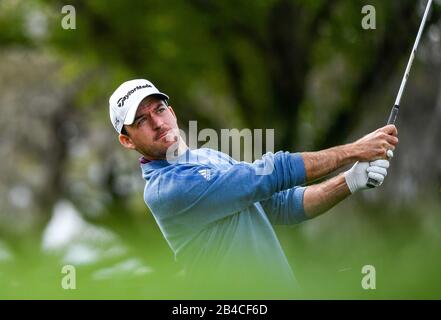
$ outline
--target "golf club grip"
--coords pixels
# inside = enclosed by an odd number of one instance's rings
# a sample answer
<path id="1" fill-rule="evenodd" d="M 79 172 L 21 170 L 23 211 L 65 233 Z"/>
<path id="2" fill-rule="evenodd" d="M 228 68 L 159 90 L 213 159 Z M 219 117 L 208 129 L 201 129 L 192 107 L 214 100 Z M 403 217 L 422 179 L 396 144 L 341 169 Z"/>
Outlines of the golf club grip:
<path id="1" fill-rule="evenodd" d="M 388 125 L 391 124 L 395 124 L 399 111 L 400 106 L 398 105 L 394 105 L 390 113 L 387 123 Z M 368 181 L 366 185 L 370 188 L 373 188 L 378 186 L 378 182 L 375 180 L 371 178 L 368 178 Z"/>
<path id="2" fill-rule="evenodd" d="M 367 187 L 372 188 L 374 188 L 378 186 L 379 185 L 377 181 L 371 178 L 368 178 Z"/>

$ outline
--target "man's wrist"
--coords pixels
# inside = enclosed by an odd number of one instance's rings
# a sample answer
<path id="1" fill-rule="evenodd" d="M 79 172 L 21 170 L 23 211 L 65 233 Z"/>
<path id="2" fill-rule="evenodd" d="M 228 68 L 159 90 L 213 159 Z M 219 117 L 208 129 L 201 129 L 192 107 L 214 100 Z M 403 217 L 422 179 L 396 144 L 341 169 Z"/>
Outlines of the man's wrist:
<path id="1" fill-rule="evenodd" d="M 353 143 L 352 143 L 340 146 L 341 150 L 339 150 L 339 156 L 340 154 L 339 161 L 339 167 L 344 165 L 351 164 L 359 160 L 358 157 L 358 153 Z"/>
<path id="2" fill-rule="evenodd" d="M 343 174 L 340 174 L 326 181 L 313 185 L 307 187 L 304 193 L 304 209 L 305 215 L 309 218 L 313 218 L 328 210 L 342 200 L 351 195 L 351 192 L 346 182 Z"/>

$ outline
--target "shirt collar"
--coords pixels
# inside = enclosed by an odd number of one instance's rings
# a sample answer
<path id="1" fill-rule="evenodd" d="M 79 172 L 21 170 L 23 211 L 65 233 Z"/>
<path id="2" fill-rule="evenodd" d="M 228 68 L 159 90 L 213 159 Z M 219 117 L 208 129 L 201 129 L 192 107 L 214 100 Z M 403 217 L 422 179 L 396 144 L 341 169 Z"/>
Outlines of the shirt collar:
<path id="1" fill-rule="evenodd" d="M 146 164 L 152 161 L 147 159 L 143 156 L 142 155 L 139 159 L 140 164 L 143 165 L 141 164 Z"/>

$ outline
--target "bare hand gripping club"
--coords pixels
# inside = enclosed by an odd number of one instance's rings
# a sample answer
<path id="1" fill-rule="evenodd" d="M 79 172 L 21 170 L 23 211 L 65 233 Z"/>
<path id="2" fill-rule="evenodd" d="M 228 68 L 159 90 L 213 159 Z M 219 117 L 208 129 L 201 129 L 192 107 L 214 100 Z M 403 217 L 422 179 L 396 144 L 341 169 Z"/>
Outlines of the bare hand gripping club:
<path id="1" fill-rule="evenodd" d="M 395 104 L 391 111 L 388 119 L 387 124 L 395 124 L 399 111 L 401 99 L 403 93 L 406 86 L 407 82 L 410 72 L 417 50 L 427 19 L 433 0 L 429 0 L 426 6 L 425 12 L 418 32 L 416 40 L 413 47 L 412 52 L 405 71 L 398 94 L 396 98 Z M 367 184 L 367 186 L 372 188 L 378 186 L 378 184 L 376 180 L 369 178 Z"/>

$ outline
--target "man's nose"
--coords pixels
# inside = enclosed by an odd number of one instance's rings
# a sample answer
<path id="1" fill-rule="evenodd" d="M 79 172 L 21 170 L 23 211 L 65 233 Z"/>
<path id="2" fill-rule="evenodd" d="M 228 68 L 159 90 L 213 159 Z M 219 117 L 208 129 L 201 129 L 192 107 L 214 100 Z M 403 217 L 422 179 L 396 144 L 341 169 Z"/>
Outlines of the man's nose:
<path id="1" fill-rule="evenodd" d="M 158 129 L 162 127 L 163 123 L 162 119 L 159 117 L 155 115 L 152 115 L 151 118 L 151 122 L 153 129 Z"/>

